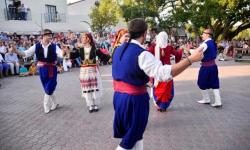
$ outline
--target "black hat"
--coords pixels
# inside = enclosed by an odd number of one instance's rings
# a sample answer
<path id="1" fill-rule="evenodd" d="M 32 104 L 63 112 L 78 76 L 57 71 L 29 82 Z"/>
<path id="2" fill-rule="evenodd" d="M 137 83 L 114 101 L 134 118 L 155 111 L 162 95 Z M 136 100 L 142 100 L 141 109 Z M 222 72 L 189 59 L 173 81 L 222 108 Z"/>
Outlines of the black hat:
<path id="1" fill-rule="evenodd" d="M 53 34 L 51 30 L 49 29 L 45 29 L 42 31 L 42 35 L 48 35 Z"/>

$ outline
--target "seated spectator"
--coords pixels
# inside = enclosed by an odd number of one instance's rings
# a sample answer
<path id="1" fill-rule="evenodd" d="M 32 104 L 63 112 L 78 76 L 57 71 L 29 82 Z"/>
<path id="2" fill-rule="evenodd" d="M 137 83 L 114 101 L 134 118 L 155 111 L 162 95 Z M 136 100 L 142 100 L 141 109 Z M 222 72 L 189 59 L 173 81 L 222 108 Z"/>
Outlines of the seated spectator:
<path id="1" fill-rule="evenodd" d="M 6 52 L 6 46 L 5 48 L 4 44 L 2 40 L 0 40 L 0 55 L 1 53 L 3 57 L 4 56 Z"/>
<path id="2" fill-rule="evenodd" d="M 0 78 L 4 77 L 3 76 L 3 66 L 0 62 Z"/>
<path id="3" fill-rule="evenodd" d="M 15 67 L 16 71 L 16 74 L 19 74 L 19 60 L 16 53 L 12 52 L 17 50 L 13 50 L 16 49 L 15 45 L 11 44 L 9 49 L 8 53 L 5 54 L 5 59 L 6 63 L 10 65 L 11 73 L 13 75 L 15 74 L 14 69 Z"/>
<path id="4" fill-rule="evenodd" d="M 25 51 L 26 49 L 23 42 L 20 42 L 20 43 L 17 48 L 19 51 Z"/>
<path id="5" fill-rule="evenodd" d="M 37 74 L 37 68 L 34 62 L 32 62 L 30 67 L 29 68 L 29 74 L 34 76 L 35 75 Z"/>
<path id="6" fill-rule="evenodd" d="M 6 63 L 5 62 L 1 54 L 0 57 L 0 72 L 1 76 L 6 75 L 4 76 L 8 76 L 9 68 L 10 70 L 10 65 Z"/>
<path id="7" fill-rule="evenodd" d="M 22 61 L 21 66 L 19 72 L 19 76 L 21 77 L 25 77 L 29 75 L 29 72 L 27 68 L 25 67 L 23 62 Z"/>

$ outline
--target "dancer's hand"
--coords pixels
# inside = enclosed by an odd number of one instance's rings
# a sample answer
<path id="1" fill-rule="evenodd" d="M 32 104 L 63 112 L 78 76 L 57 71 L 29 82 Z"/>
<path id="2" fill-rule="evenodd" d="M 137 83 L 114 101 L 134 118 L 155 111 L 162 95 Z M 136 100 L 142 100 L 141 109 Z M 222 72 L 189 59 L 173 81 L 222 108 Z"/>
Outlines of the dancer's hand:
<path id="1" fill-rule="evenodd" d="M 196 62 L 201 60 L 203 57 L 203 51 L 201 50 L 194 50 L 190 56 L 188 57 L 192 62 Z"/>
<path id="2" fill-rule="evenodd" d="M 183 52 L 184 54 L 189 55 L 191 53 L 189 51 L 191 50 L 187 47 L 186 43 L 185 45 L 180 46 L 180 48 Z"/>

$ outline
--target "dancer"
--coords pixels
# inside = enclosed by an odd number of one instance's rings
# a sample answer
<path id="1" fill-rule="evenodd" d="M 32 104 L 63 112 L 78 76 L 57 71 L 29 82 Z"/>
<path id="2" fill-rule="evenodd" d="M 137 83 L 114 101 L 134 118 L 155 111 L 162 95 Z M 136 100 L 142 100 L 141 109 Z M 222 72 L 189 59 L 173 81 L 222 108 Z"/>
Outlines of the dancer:
<path id="1" fill-rule="evenodd" d="M 198 103 L 205 104 L 210 104 L 211 101 L 209 97 L 208 91 L 209 89 L 213 89 L 214 96 L 215 98 L 215 102 L 210 106 L 217 107 L 221 107 L 222 105 L 219 88 L 220 87 L 219 82 L 218 72 L 218 68 L 215 62 L 215 61 L 217 54 L 217 47 L 216 43 L 212 39 L 212 34 L 213 34 L 211 29 L 205 29 L 203 33 L 202 34 L 202 38 L 204 42 L 196 49 L 190 51 L 192 54 L 194 51 L 198 51 L 202 50 L 204 54 L 204 58 L 201 61 L 201 66 L 199 72 L 198 78 L 198 82 L 197 83 L 201 91 L 202 96 L 202 100 L 199 100 Z"/>
<path id="2" fill-rule="evenodd" d="M 90 33 L 83 33 L 81 38 L 82 46 L 79 50 L 80 57 L 82 61 L 81 60 L 80 77 L 79 75 L 81 87 L 82 97 L 85 98 L 89 113 L 96 112 L 99 110 L 100 98 L 102 94 L 102 90 L 101 79 L 98 67 L 96 61 L 96 49 L 94 41 Z"/>
<path id="3" fill-rule="evenodd" d="M 118 30 L 115 36 L 115 41 L 113 47 L 112 56 L 113 58 L 113 54 L 117 47 L 118 47 L 125 42 L 128 42 L 129 38 L 130 37 L 127 29 L 121 29 L 119 30 Z"/>
<path id="4" fill-rule="evenodd" d="M 114 92 L 113 103 L 115 112 L 114 119 L 113 129 L 115 138 L 122 138 L 120 143 L 116 150 L 132 149 L 137 150 L 143 150 L 143 134 L 145 130 L 148 120 L 149 110 L 149 96 L 146 89 L 146 84 L 149 80 L 149 76 L 153 77 L 159 81 L 167 81 L 178 75 L 194 62 L 202 59 L 202 52 L 196 51 L 190 56 L 176 64 L 172 65 L 164 65 L 149 52 L 143 48 L 142 44 L 145 42 L 147 31 L 147 25 L 143 19 L 136 18 L 132 20 L 129 24 L 128 30 L 130 34 L 130 38 L 128 42 L 123 43 L 120 47 L 117 48 L 113 56 L 112 72 L 114 88 Z"/>
<path id="5" fill-rule="evenodd" d="M 37 65 L 39 69 L 39 74 L 44 90 L 45 93 L 44 98 L 44 112 L 49 114 L 50 110 L 54 110 L 58 107 L 58 103 L 56 102 L 56 98 L 53 94 L 56 88 L 57 82 L 57 70 L 56 65 L 57 57 L 63 58 L 63 52 L 58 46 L 53 43 L 51 43 L 52 39 L 52 31 L 49 29 L 44 29 L 42 33 L 42 40 L 25 51 L 24 52 L 20 51 L 14 51 L 19 55 L 25 57 L 29 57 L 35 54 L 38 61 Z"/>
<path id="6" fill-rule="evenodd" d="M 161 61 L 163 65 L 167 64 L 169 65 L 171 64 L 170 59 L 171 55 L 174 55 L 175 57 L 175 62 L 178 63 L 181 59 L 182 55 L 182 51 L 180 50 L 175 50 L 175 48 L 169 45 L 168 44 L 168 37 L 167 33 L 163 31 L 164 32 L 160 32 L 156 37 L 156 44 L 154 48 L 153 49 L 151 48 L 148 49 L 155 57 Z M 169 107 L 172 100 L 174 96 L 174 84 L 173 80 L 170 80 L 166 82 L 160 82 L 156 80 L 154 82 L 153 95 L 154 99 L 154 103 L 158 111 L 163 112 Z"/>

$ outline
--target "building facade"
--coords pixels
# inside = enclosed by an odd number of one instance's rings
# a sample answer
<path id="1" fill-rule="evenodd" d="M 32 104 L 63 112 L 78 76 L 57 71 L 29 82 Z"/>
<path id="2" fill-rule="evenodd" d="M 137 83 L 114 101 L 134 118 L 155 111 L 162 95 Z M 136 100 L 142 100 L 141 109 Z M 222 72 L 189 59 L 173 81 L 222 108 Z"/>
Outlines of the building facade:
<path id="1" fill-rule="evenodd" d="M 55 32 L 66 32 L 69 30 L 78 32 L 87 31 L 90 25 L 80 21 L 89 21 L 89 17 L 86 14 L 90 11 L 91 7 L 86 5 L 83 9 L 79 8 L 78 10 L 86 10 L 81 13 L 73 13 L 70 11 L 68 11 L 68 6 L 66 0 L 0 0 L 0 31 L 9 32 L 16 32 L 20 34 L 27 33 L 37 33 L 43 29 L 48 28 Z M 87 1 L 93 1 L 89 0 Z"/>

